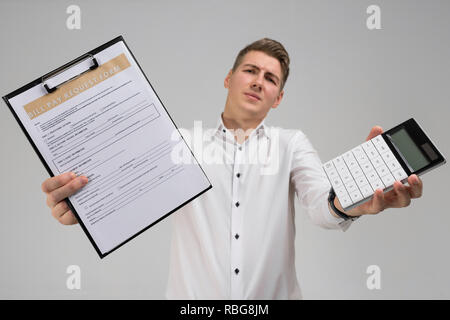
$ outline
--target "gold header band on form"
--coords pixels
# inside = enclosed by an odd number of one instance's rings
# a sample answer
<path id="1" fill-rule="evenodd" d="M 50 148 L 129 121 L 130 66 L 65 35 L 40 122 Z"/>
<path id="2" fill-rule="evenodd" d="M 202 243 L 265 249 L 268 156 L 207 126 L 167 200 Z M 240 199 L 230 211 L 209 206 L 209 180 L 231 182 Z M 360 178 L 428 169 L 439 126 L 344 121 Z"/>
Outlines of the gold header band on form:
<path id="1" fill-rule="evenodd" d="M 24 106 L 26 112 L 30 119 L 33 119 L 52 109 L 83 92 L 86 90 L 91 88 L 103 81 L 128 68 L 130 64 L 124 53 L 123 53 L 103 64 L 96 69 L 85 74 L 76 79 L 65 84 L 60 87 L 54 92 L 41 97 L 31 102 Z"/>

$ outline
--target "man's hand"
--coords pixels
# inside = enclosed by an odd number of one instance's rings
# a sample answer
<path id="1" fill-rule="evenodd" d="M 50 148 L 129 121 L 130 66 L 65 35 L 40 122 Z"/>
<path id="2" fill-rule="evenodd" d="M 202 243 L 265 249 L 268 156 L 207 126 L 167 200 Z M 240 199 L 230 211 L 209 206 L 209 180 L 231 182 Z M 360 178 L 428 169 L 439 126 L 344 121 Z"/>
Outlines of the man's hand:
<path id="1" fill-rule="evenodd" d="M 47 195 L 47 204 L 50 209 L 53 216 L 56 219 L 62 224 L 66 225 L 70 225 L 78 223 L 76 218 L 64 200 L 75 193 L 87 184 L 88 180 L 86 177 L 82 176 L 77 177 L 74 173 L 68 172 L 45 180 L 42 184 L 42 189 Z"/>
<path id="2" fill-rule="evenodd" d="M 336 208 L 350 216 L 357 216 L 369 214 L 376 214 L 388 208 L 400 208 L 409 206 L 411 199 L 421 197 L 423 188 L 422 180 L 416 175 L 412 175 L 408 177 L 408 182 L 409 186 L 403 185 L 400 181 L 395 181 L 393 188 L 394 189 L 384 194 L 382 189 L 376 189 L 372 199 L 355 208 L 348 211 L 344 211 L 337 197 L 335 199 L 335 204 Z M 374 126 L 366 140 L 367 141 L 384 132 L 380 126 Z"/>

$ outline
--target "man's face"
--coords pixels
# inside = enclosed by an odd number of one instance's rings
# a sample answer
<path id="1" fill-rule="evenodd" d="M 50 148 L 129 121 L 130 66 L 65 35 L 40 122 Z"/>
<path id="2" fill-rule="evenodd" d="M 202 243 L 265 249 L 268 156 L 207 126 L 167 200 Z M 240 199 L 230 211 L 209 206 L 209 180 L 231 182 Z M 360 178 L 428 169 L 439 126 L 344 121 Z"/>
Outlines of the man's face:
<path id="1" fill-rule="evenodd" d="M 281 65 L 277 59 L 266 54 L 260 51 L 250 51 L 244 57 L 241 63 L 234 72 L 230 71 L 225 80 L 224 85 L 228 90 L 227 104 L 224 110 L 235 117 L 241 117 L 245 119 L 263 119 L 267 114 L 271 108 L 276 108 L 281 101 L 284 91 L 280 92 L 282 77 Z"/>

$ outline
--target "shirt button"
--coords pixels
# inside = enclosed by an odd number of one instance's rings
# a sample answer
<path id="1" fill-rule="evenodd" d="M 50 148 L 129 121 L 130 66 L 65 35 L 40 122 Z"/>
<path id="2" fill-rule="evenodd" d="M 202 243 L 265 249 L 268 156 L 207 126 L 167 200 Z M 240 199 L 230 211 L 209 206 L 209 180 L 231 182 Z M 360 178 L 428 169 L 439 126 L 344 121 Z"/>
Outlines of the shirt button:
<path id="1" fill-rule="evenodd" d="M 240 177 L 240 173 L 238 173 L 236 175 L 238 179 Z"/>
<path id="2" fill-rule="evenodd" d="M 224 128 L 223 130 L 224 134 L 226 131 Z"/>
<path id="3" fill-rule="evenodd" d="M 239 269 L 235 268 L 237 269 L 234 270 L 237 275 L 239 273 Z"/>
<path id="4" fill-rule="evenodd" d="M 240 203 L 239 205 L 239 202 L 236 202 L 235 205 L 237 207 L 239 207 Z"/>
<path id="5" fill-rule="evenodd" d="M 238 233 L 237 235 L 236 233 L 235 238 L 238 239 L 239 237 Z"/>
<path id="6" fill-rule="evenodd" d="M 242 151 L 242 147 L 241 146 L 238 148 L 241 152 Z"/>

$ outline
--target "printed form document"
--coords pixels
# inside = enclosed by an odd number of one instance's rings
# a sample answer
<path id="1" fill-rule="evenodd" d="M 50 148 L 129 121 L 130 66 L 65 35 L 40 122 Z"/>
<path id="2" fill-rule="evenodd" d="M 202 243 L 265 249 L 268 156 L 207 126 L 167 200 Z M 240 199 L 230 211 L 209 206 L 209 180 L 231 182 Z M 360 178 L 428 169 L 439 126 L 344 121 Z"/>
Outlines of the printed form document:
<path id="1" fill-rule="evenodd" d="M 89 177 L 89 184 L 68 199 L 83 229 L 99 254 L 102 258 L 120 246 L 212 187 L 210 182 L 179 133 L 175 125 L 121 37 L 119 37 L 92 51 L 98 67 L 90 71 L 91 59 L 87 59 L 43 82 L 37 81 L 4 97 L 8 105 L 50 174 L 55 175 L 70 171 Z M 174 146 L 185 148 L 184 153 L 192 156 L 190 163 L 176 163 L 171 156 Z M 64 83 L 49 94 L 44 84 L 51 88 L 59 83 Z M 83 69 L 88 71 L 80 74 Z"/>

